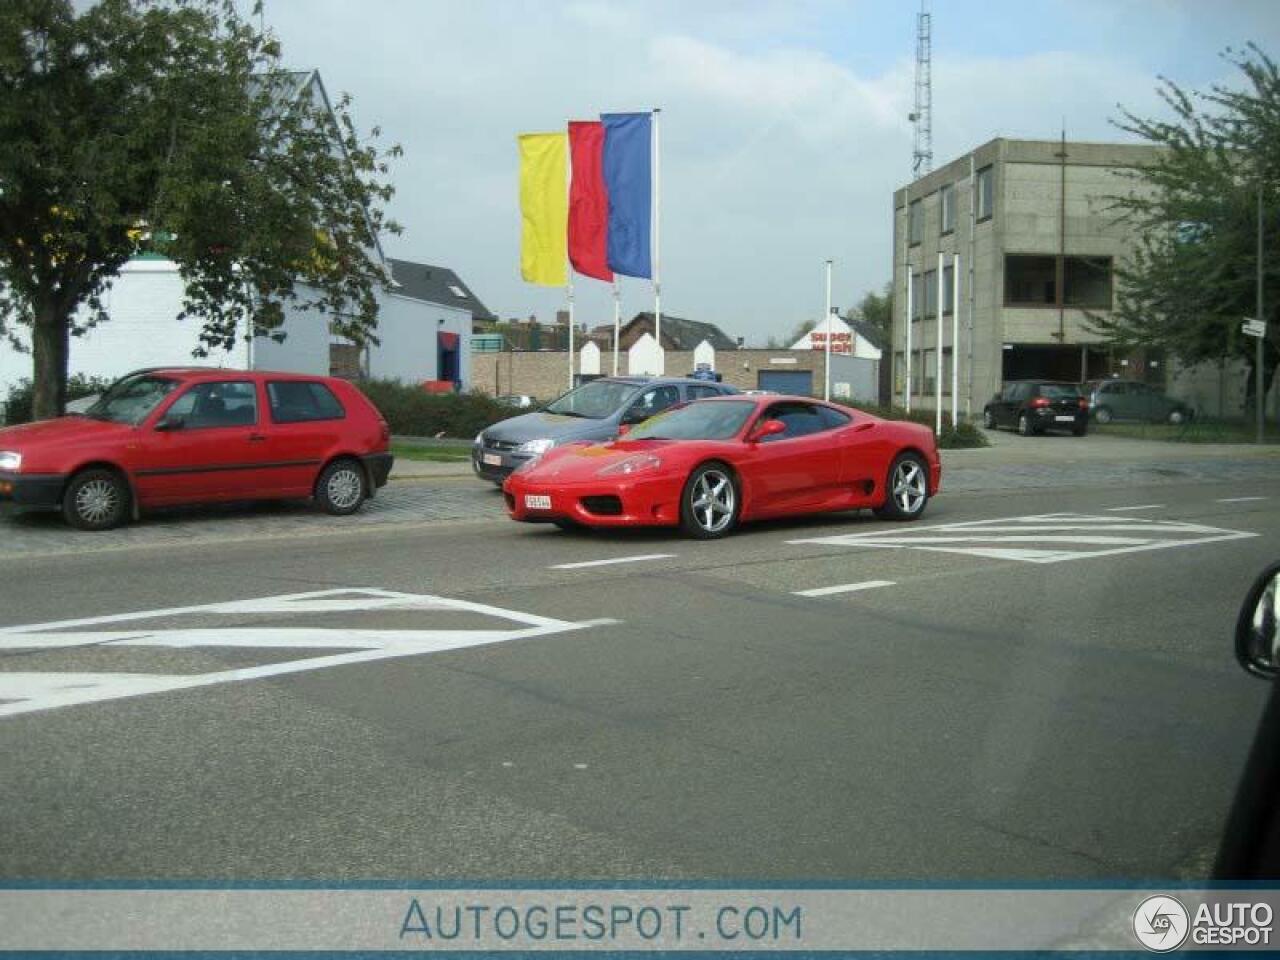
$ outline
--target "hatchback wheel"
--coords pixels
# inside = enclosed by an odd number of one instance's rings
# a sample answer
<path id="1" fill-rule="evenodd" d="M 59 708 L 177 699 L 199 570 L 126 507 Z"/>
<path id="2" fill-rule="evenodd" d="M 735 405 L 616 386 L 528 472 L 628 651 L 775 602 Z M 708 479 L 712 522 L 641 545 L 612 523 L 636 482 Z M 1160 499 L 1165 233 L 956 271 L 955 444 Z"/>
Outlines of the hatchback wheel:
<path id="1" fill-rule="evenodd" d="M 351 514 L 358 510 L 366 498 L 365 478 L 361 467 L 355 460 L 343 459 L 329 464 L 321 474 L 316 484 L 314 495 L 316 502 L 329 514 L 342 516 Z"/>
<path id="2" fill-rule="evenodd" d="M 1022 436 L 1030 436 L 1033 432 L 1028 416 L 1024 413 L 1019 416 L 1017 428 L 1017 432 Z"/>
<path id="3" fill-rule="evenodd" d="M 1178 409 L 1173 409 L 1168 415 L 1168 423 L 1175 425 L 1180 425 L 1187 421 L 1187 416 L 1185 411 Z"/>
<path id="4" fill-rule="evenodd" d="M 983 427 L 991 431 L 997 429 L 997 425 L 993 414 L 989 409 L 985 409 L 983 415 Z"/>
<path id="5" fill-rule="evenodd" d="M 1106 406 L 1097 408 L 1095 415 L 1096 421 L 1101 424 L 1109 424 L 1113 419 L 1113 414 Z"/>
<path id="6" fill-rule="evenodd" d="M 69 483 L 63 497 L 62 511 L 65 519 L 72 526 L 82 530 L 95 531 L 107 530 L 121 524 L 126 516 L 129 503 L 129 494 L 127 486 L 121 477 L 113 471 L 102 469 L 89 469 L 76 474 Z"/>
<path id="7" fill-rule="evenodd" d="M 928 470 L 926 463 L 917 453 L 905 453 L 898 456 L 890 467 L 886 499 L 883 505 L 873 511 L 881 518 L 894 520 L 915 520 L 923 513 L 929 499 Z"/>
<path id="8" fill-rule="evenodd" d="M 681 500 L 681 526 L 688 535 L 698 539 L 711 539 L 725 536 L 735 528 L 740 511 L 740 499 L 738 487 L 728 468 L 718 463 L 708 463 L 695 469 L 686 483 Z"/>

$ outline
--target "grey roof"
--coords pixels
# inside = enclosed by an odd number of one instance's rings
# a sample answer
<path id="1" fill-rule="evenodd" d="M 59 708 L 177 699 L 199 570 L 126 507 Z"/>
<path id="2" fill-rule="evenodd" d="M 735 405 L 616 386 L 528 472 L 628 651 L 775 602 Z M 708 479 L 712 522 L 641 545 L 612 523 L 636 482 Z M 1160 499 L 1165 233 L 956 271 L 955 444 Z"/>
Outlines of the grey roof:
<path id="1" fill-rule="evenodd" d="M 851 317 L 841 317 L 853 329 L 856 334 L 868 341 L 878 349 L 883 350 L 888 346 L 888 337 L 884 331 L 863 319 Z"/>
<path id="2" fill-rule="evenodd" d="M 438 304 L 470 310 L 473 320 L 493 320 L 497 319 L 462 280 L 450 268 L 391 258 L 386 258 L 398 287 L 395 292 L 405 296 Z M 463 295 L 459 296 L 453 288 L 462 291 Z"/>
<path id="3" fill-rule="evenodd" d="M 690 320 L 663 313 L 661 330 L 664 342 L 670 342 L 672 349 L 683 351 L 692 351 L 704 340 L 708 341 L 715 350 L 736 350 L 738 346 L 737 341 L 729 337 L 714 324 L 707 322 Z M 637 314 L 627 326 L 641 324 L 652 333 L 654 323 L 654 316 L 652 312 L 642 312 Z"/>

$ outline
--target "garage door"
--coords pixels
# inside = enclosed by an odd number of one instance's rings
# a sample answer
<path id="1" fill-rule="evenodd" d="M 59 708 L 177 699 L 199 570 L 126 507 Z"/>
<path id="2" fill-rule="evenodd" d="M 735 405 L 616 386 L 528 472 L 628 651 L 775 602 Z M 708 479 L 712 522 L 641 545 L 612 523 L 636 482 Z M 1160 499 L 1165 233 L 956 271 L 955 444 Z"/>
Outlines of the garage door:
<path id="1" fill-rule="evenodd" d="M 812 396 L 812 382 L 813 372 L 809 370 L 759 370 L 758 375 L 758 388 L 784 394 L 807 396 Z"/>

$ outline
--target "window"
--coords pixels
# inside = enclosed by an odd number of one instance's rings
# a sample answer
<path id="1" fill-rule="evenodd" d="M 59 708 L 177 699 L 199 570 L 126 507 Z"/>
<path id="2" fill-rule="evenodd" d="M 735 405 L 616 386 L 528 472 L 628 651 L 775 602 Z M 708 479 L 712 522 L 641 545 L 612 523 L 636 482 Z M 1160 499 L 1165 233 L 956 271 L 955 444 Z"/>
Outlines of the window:
<path id="1" fill-rule="evenodd" d="M 933 395 L 936 389 L 936 349 L 925 349 L 922 355 L 922 368 L 923 394 L 928 395 Z"/>
<path id="2" fill-rule="evenodd" d="M 450 284 L 449 287 L 450 292 L 456 297 L 465 299 L 467 296 L 467 292 L 457 285 Z"/>
<path id="3" fill-rule="evenodd" d="M 322 383 L 302 381 L 268 382 L 267 388 L 272 420 L 277 423 L 290 423 L 342 419 L 346 413 L 328 386 Z"/>
<path id="4" fill-rule="evenodd" d="M 925 295 L 925 275 L 918 273 L 913 273 L 912 278 L 912 288 L 911 292 L 912 308 L 912 315 L 911 319 L 914 321 L 920 320 L 923 314 Z"/>
<path id="5" fill-rule="evenodd" d="M 943 273 L 943 311 L 944 315 L 951 315 L 954 311 L 954 281 L 955 277 L 954 264 L 945 266 Z"/>
<path id="6" fill-rule="evenodd" d="M 787 428 L 785 432 L 761 439 L 765 442 L 794 438 L 813 434 L 828 429 L 828 425 L 815 406 L 805 403 L 789 402 L 774 405 L 768 408 L 762 419 L 775 419 L 784 423 Z"/>
<path id="7" fill-rule="evenodd" d="M 701 404 L 681 406 L 649 419 L 632 431 L 629 436 L 636 439 L 651 438 L 678 439 L 727 439 L 737 434 L 755 410 L 755 404 L 748 400 L 736 400 L 713 404 Z"/>
<path id="8" fill-rule="evenodd" d="M 175 401 L 165 415 L 169 418 L 182 418 L 185 429 L 222 428 L 257 424 L 257 398 L 255 384 L 246 381 L 202 382 L 195 385 Z"/>
<path id="9" fill-rule="evenodd" d="M 178 381 L 147 375 L 136 375 L 116 382 L 86 412 L 87 417 L 120 423 L 139 424 L 178 386 Z"/>
<path id="10" fill-rule="evenodd" d="M 1051 256 L 1005 255 L 1005 304 L 1012 306 L 1043 306 L 1056 304 L 1056 259 Z"/>
<path id="11" fill-rule="evenodd" d="M 936 318 L 938 311 L 937 269 L 925 272 L 923 276 L 924 293 L 923 297 L 924 305 L 924 318 Z"/>
<path id="12" fill-rule="evenodd" d="M 908 209 L 908 240 L 910 245 L 917 245 L 922 242 L 923 234 L 923 210 L 922 201 L 918 199 L 910 203 Z"/>
<path id="13" fill-rule="evenodd" d="M 949 184 L 941 188 L 940 193 L 941 219 L 941 233 L 945 235 L 953 232 L 955 228 L 956 212 L 955 184 Z"/>
<path id="14" fill-rule="evenodd" d="M 696 400 L 711 397 L 716 397 L 721 395 L 721 391 L 715 387 L 694 385 L 686 387 L 687 394 L 690 400 Z"/>
<path id="15" fill-rule="evenodd" d="M 1005 256 L 1005 303 L 1009 306 L 1064 306 L 1080 308 L 1110 309 L 1112 304 L 1112 261 L 1111 257 L 1031 255 L 1011 255 Z M 1058 278 L 1061 265 L 1063 297 L 1059 299 Z"/>
<path id="16" fill-rule="evenodd" d="M 952 347 L 944 347 L 943 352 L 943 362 L 942 391 L 945 396 L 950 396 L 952 392 L 952 379 L 951 375 L 952 365 Z"/>
<path id="17" fill-rule="evenodd" d="M 994 210 L 994 192 L 993 169 L 990 165 L 978 171 L 976 175 L 977 179 L 978 205 L 977 220 L 984 220 L 992 218 Z"/>
<path id="18" fill-rule="evenodd" d="M 827 429 L 834 429 L 848 425 L 851 421 L 851 417 L 843 412 L 827 407 L 817 407 L 818 413 Z"/>
<path id="19" fill-rule="evenodd" d="M 1067 256 L 1063 262 L 1064 305 L 1086 308 L 1108 309 L 1112 308 L 1112 258 L 1106 257 Z"/>
<path id="20" fill-rule="evenodd" d="M 1004 385 L 1001 395 L 1001 402 L 1015 402 L 1020 384 L 1013 383 Z"/>

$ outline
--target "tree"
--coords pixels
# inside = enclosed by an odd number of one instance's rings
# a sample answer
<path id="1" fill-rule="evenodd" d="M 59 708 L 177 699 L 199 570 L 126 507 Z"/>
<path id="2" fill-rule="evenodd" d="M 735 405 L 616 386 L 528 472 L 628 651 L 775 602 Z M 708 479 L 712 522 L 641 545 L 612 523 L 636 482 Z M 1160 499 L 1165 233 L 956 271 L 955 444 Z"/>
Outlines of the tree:
<path id="1" fill-rule="evenodd" d="M 186 289 L 181 316 L 201 323 L 201 350 L 230 347 L 239 336 L 278 334 L 286 306 L 323 312 L 335 332 L 360 344 L 376 340 L 377 288 L 385 279 L 372 252 L 381 231 L 399 232 L 380 207 L 392 197 L 386 160 L 401 151 L 358 138 L 345 95 L 332 106 L 292 96 L 298 79 L 280 69 L 278 41 L 238 14 L 234 0 L 101 0 L 80 10 L 69 0 L 9 0 L 0 7 L 0 332 L 16 346 L 18 326 L 31 328 L 35 417 L 55 416 L 63 410 L 70 337 L 109 319 L 103 295 L 126 262 L 141 251 L 152 250 L 175 260 Z"/>
<path id="2" fill-rule="evenodd" d="M 1117 126 L 1162 147 L 1154 162 L 1133 172 L 1134 188 L 1128 194 L 1111 198 L 1115 210 L 1132 225 L 1138 238 L 1129 260 L 1116 266 L 1117 293 L 1111 314 L 1091 316 L 1092 327 L 1118 346 L 1164 346 L 1187 364 L 1236 356 L 1248 364 L 1247 406 L 1255 404 L 1255 342 L 1238 331 L 1243 318 L 1256 313 L 1257 226 L 1259 191 L 1262 197 L 1265 231 L 1265 318 L 1273 324 L 1264 352 L 1264 395 L 1270 388 L 1280 356 L 1274 340 L 1278 302 L 1277 259 L 1280 163 L 1280 73 L 1272 60 L 1255 45 L 1243 51 L 1227 51 L 1223 57 L 1245 76 L 1242 90 L 1216 85 L 1205 94 L 1188 93 L 1166 79 L 1158 92 L 1173 113 L 1170 121 L 1141 119 L 1124 110 Z"/>
<path id="3" fill-rule="evenodd" d="M 886 283 L 882 294 L 878 294 L 874 291 L 868 291 L 854 308 L 845 315 L 849 318 L 861 319 L 883 333 L 887 339 L 891 331 L 893 302 L 892 283 Z"/>

